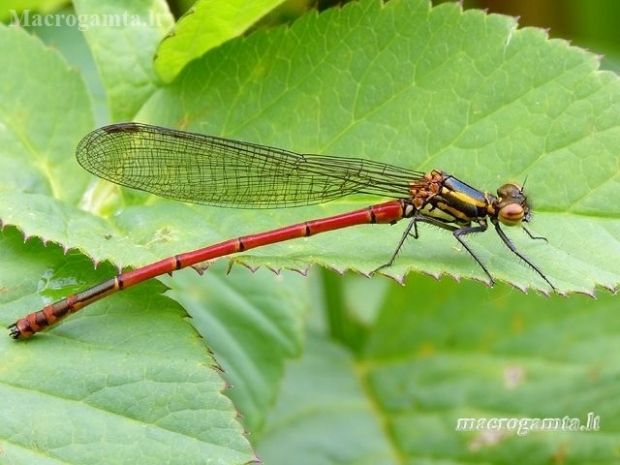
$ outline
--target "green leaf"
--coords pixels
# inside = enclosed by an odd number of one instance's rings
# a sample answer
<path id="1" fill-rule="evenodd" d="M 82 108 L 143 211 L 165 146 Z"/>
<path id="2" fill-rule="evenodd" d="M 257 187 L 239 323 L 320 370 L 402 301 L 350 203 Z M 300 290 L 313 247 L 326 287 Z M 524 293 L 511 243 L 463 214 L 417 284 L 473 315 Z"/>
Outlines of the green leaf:
<path id="1" fill-rule="evenodd" d="M 411 275 L 405 287 L 393 286 L 381 292 L 382 283 L 355 277 L 343 280 L 350 325 L 364 325 L 367 334 L 357 338 L 358 351 L 355 356 L 340 347 L 321 330 L 311 327 L 304 357 L 290 366 L 279 398 L 256 449 L 265 463 L 284 464 L 293 452 L 299 455 L 298 464 L 363 463 L 488 463 L 503 464 L 526 463 L 553 463 L 557 457 L 564 457 L 566 463 L 614 463 L 620 429 L 618 418 L 618 340 L 617 296 L 603 295 L 598 301 L 584 296 L 544 298 L 536 295 L 523 296 L 500 284 L 490 299 L 488 290 L 472 283 L 438 282 L 428 277 Z M 599 431 L 573 431 L 559 427 L 542 431 L 527 430 L 528 421 L 539 419 L 578 419 L 585 425 L 589 413 L 599 417 Z M 502 429 L 488 421 L 488 429 L 457 431 L 458 419 L 504 420 L 508 426 Z M 372 307 L 371 317 L 362 307 Z"/>
<path id="2" fill-rule="evenodd" d="M 0 22 L 9 22 L 12 24 L 25 26 L 27 22 L 31 22 L 34 18 L 34 15 L 44 13 L 55 10 L 63 4 L 64 0 L 4 0 L 0 14 Z"/>
<path id="3" fill-rule="evenodd" d="M 46 48 L 34 37 L 30 36 L 19 28 L 0 25 L 0 68 L 2 72 L 2 103 L 0 141 L 0 192 L 15 192 L 44 194 L 69 203 L 76 203 L 86 187 L 89 176 L 74 169 L 75 162 L 74 157 L 75 146 L 82 134 L 93 126 L 93 119 L 88 110 L 88 96 L 83 82 L 78 73 L 67 65 L 54 50 Z M 65 182 L 68 172 L 75 172 L 70 182 Z M 32 73 L 32 69 L 38 67 L 46 72 Z M 50 92 L 46 85 L 54 86 L 55 92 Z M 67 101 L 76 103 L 67 107 Z"/>
<path id="4" fill-rule="evenodd" d="M 302 323 L 306 315 L 308 296 L 302 276 L 289 274 L 278 276 L 275 280 L 272 273 L 267 270 L 250 271 L 241 267 L 234 267 L 224 277 L 221 266 L 213 266 L 202 277 L 191 270 L 184 270 L 163 281 L 173 289 L 166 294 L 181 304 L 193 317 L 192 324 L 217 352 L 218 362 L 224 367 L 225 377 L 231 388 L 227 393 L 244 417 L 244 427 L 256 435 L 262 428 L 267 412 L 277 398 L 286 360 L 299 355 L 302 349 L 303 331 Z"/>
<path id="5" fill-rule="evenodd" d="M 355 372 L 355 362 L 347 351 L 322 336 L 310 332 L 304 357 L 289 368 L 278 403 L 270 416 L 268 425 L 259 444 L 259 454 L 266 463 L 285 464 L 287 457 L 299 457 L 295 462 L 301 464 L 346 463 L 363 463 L 384 464 L 397 463 L 397 457 L 385 437 L 379 417 L 381 412 L 373 411 L 371 400 L 366 394 Z"/>
<path id="6" fill-rule="evenodd" d="M 141 463 L 203 463 L 207 456 L 228 463 L 244 463 L 254 458 L 236 418 L 237 413 L 232 404 L 221 392 L 225 387 L 216 363 L 206 352 L 201 340 L 183 320 L 184 310 L 160 294 L 164 289 L 160 283 L 150 282 L 138 289 L 114 296 L 91 311 L 75 316 L 52 333 L 44 334 L 26 344 L 18 344 L 6 337 L 0 338 L 0 350 L 3 355 L 3 368 L 0 372 L 2 421 L 0 431 L 5 459 L 12 463 L 38 460 L 42 457 L 57 463 L 96 463 L 105 455 L 107 462 L 137 461 Z M 63 255 L 59 247 L 44 248 L 39 241 L 30 240 L 26 245 L 17 230 L 9 228 L 1 234 L 0 250 L 3 266 L 0 272 L 2 288 L 0 311 L 4 323 L 19 316 L 25 306 L 33 308 L 40 302 L 40 294 L 51 300 L 58 298 L 58 293 L 78 288 L 114 273 L 110 265 L 94 273 L 90 260 L 80 254 Z M 110 313 L 121 314 L 122 318 L 105 318 Z"/>
<path id="7" fill-rule="evenodd" d="M 179 20 L 174 28 L 162 41 L 158 49 L 154 65 L 158 74 L 164 82 L 170 83 L 189 62 L 227 41 L 242 34 L 268 12 L 284 2 L 284 0 L 264 0 L 249 2 L 241 0 L 199 0 Z"/>
<path id="8" fill-rule="evenodd" d="M 158 81 L 153 65 L 154 56 L 158 41 L 162 39 L 173 25 L 173 18 L 164 0 L 155 0 L 144 2 L 123 2 L 88 0 L 75 0 L 74 5 L 79 16 L 88 19 L 82 23 L 85 37 L 89 45 L 107 93 L 111 118 L 115 120 L 132 120 L 136 113 L 157 87 Z"/>

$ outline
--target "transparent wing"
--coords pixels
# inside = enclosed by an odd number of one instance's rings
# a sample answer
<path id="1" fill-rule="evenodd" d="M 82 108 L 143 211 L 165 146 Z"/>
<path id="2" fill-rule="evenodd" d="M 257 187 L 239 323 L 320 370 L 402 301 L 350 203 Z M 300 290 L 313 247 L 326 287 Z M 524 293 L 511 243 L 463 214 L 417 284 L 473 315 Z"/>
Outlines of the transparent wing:
<path id="1" fill-rule="evenodd" d="M 145 191 L 167 198 L 187 202 L 243 208 L 266 208 L 304 205 L 324 202 L 357 193 L 367 193 L 386 197 L 403 198 L 409 196 L 409 186 L 423 177 L 422 173 L 368 160 L 296 153 L 271 147 L 136 123 L 123 123 L 104 127 L 91 132 L 78 145 L 76 156 L 81 166 L 95 175 L 120 185 Z"/>

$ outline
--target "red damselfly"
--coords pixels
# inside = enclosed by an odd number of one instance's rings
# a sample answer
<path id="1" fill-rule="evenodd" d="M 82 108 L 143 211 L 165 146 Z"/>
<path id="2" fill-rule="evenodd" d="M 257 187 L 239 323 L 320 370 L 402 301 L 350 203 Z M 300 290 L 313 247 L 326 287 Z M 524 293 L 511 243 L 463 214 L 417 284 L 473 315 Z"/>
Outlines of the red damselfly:
<path id="1" fill-rule="evenodd" d="M 296 153 L 271 147 L 136 123 L 120 123 L 94 130 L 79 143 L 76 155 L 79 163 L 91 173 L 118 184 L 180 201 L 244 208 L 269 208 L 320 203 L 354 194 L 372 194 L 395 199 L 351 212 L 236 238 L 194 251 L 174 256 L 149 265 L 122 273 L 107 281 L 44 307 L 9 326 L 10 334 L 14 339 L 27 338 L 99 299 L 152 278 L 203 262 L 265 245 L 362 224 L 382 223 L 393 224 L 405 218 L 410 220 L 390 259 L 382 268 L 392 264 L 408 236 L 418 237 L 418 223 L 423 222 L 448 230 L 475 260 L 493 284 L 493 276 L 464 239 L 465 235 L 487 231 L 489 220 L 504 244 L 539 275 L 555 291 L 555 287 L 540 269 L 517 250 L 500 225 L 511 226 L 522 225 L 530 220 L 530 207 L 521 185 L 510 183 L 500 186 L 496 195 L 476 189 L 439 169 L 424 173 L 368 160 Z M 533 235 L 524 228 L 531 239 L 545 239 Z"/>

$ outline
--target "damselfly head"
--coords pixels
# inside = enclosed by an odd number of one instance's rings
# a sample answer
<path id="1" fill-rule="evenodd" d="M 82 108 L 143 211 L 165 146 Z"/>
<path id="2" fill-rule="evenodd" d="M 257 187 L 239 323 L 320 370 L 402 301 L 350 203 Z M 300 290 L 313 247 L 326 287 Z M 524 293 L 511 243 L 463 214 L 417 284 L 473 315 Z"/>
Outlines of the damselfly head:
<path id="1" fill-rule="evenodd" d="M 497 215 L 500 222 L 507 226 L 516 226 L 524 222 L 530 221 L 530 207 L 523 191 L 523 187 L 515 183 L 509 183 L 501 186 L 497 191 L 498 198 L 497 201 Z"/>

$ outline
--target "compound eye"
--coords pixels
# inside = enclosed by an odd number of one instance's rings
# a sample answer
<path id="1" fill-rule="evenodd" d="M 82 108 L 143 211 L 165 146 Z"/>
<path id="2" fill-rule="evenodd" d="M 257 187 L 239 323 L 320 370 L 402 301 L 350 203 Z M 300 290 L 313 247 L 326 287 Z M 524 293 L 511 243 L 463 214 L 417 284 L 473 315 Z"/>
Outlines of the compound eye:
<path id="1" fill-rule="evenodd" d="M 523 189 L 520 185 L 513 183 L 509 183 L 501 186 L 497 191 L 498 197 L 501 199 L 518 199 L 523 197 Z"/>
<path id="2" fill-rule="evenodd" d="M 525 210 L 521 205 L 512 203 L 504 206 L 500 209 L 498 217 L 501 223 L 507 226 L 516 226 L 521 223 L 525 216 Z"/>

